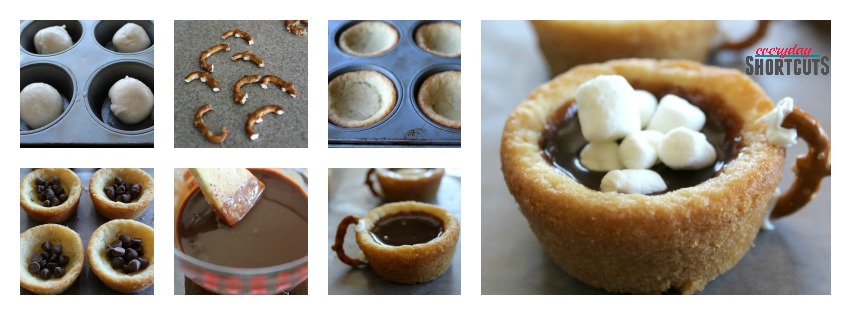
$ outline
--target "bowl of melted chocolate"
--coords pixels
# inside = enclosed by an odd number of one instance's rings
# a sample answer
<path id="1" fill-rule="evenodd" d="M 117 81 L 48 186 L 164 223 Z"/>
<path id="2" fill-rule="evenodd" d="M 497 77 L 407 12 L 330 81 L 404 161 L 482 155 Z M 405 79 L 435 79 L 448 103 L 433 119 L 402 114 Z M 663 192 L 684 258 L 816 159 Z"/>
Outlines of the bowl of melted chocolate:
<path id="1" fill-rule="evenodd" d="M 253 208 L 233 227 L 224 224 L 206 200 L 188 170 L 176 172 L 175 234 L 175 258 L 178 268 L 188 278 L 206 290 L 221 294 L 275 294 L 290 290 L 307 279 L 308 255 L 307 243 L 308 221 L 307 175 L 299 170 L 285 169 L 250 169 L 251 173 L 265 184 L 265 189 Z"/>

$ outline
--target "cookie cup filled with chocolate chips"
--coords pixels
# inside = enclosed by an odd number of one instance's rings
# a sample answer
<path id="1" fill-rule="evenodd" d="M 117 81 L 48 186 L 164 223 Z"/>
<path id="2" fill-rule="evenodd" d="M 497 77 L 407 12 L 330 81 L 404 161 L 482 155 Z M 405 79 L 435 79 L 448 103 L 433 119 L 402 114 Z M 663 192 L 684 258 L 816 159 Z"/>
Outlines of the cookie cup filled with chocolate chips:
<path id="1" fill-rule="evenodd" d="M 20 234 L 20 286 L 36 294 L 59 294 L 68 289 L 77 279 L 82 271 L 85 260 L 85 254 L 80 236 L 74 231 L 64 226 L 56 224 L 44 224 L 29 229 Z M 45 252 L 51 252 L 45 250 L 45 242 L 50 242 L 49 247 L 61 246 L 61 255 L 67 255 L 67 260 L 59 273 L 55 275 L 51 272 L 45 280 L 32 272 L 27 268 L 32 262 L 33 256 Z"/>
<path id="2" fill-rule="evenodd" d="M 460 232 L 460 226 L 457 220 L 443 208 L 429 204 L 409 201 L 385 204 L 372 210 L 362 218 L 354 215 L 347 216 L 339 225 L 336 236 L 335 243 L 332 247 L 342 262 L 355 267 L 367 265 L 381 278 L 398 283 L 411 284 L 428 282 L 440 276 L 450 267 Z M 351 258 L 343 251 L 343 243 L 348 224 L 355 224 L 356 241 L 363 254 L 364 258 Z"/>
<path id="3" fill-rule="evenodd" d="M 135 293 L 143 290 L 154 283 L 154 266 L 155 262 L 154 251 L 154 229 L 144 224 L 133 220 L 118 219 L 110 221 L 100 226 L 91 236 L 88 245 L 87 250 L 92 270 L 99 279 L 108 287 L 121 293 Z M 140 254 L 138 245 L 133 250 L 136 257 L 128 257 L 123 254 L 122 260 L 126 258 L 127 263 L 122 263 L 119 269 L 112 264 L 115 258 L 110 249 L 121 246 L 123 253 L 125 245 L 121 245 L 120 237 L 124 235 L 128 236 L 144 247 Z M 147 264 L 138 264 L 134 270 L 127 270 L 123 268 L 134 259 L 138 260 L 142 259 L 147 260 Z M 130 246 L 126 246 L 130 252 Z"/>
<path id="4" fill-rule="evenodd" d="M 103 168 L 93 174 L 89 184 L 89 194 L 98 213 L 108 219 L 133 219 L 138 217 L 143 213 L 154 198 L 154 179 L 143 170 L 136 168 Z M 125 183 L 129 186 L 138 185 L 138 194 L 131 188 L 122 186 L 116 189 L 116 187 Z M 126 195 L 126 199 L 121 199 L 121 195 Z"/>
<path id="5" fill-rule="evenodd" d="M 81 180 L 72 170 L 65 168 L 41 168 L 31 172 L 22 179 L 20 186 L 20 205 L 33 220 L 43 223 L 58 223 L 66 221 L 75 214 L 82 190 Z M 53 198 L 45 198 L 45 192 L 49 193 Z M 61 188 L 53 192 L 57 185 Z M 39 185 L 39 181 L 48 185 Z M 53 182 L 55 178 L 59 183 Z M 58 201 L 54 204 L 51 200 Z M 64 200 L 61 196 L 65 194 Z"/>
<path id="6" fill-rule="evenodd" d="M 766 136 L 766 126 L 756 120 L 772 110 L 773 104 L 757 84 L 738 71 L 707 66 L 692 62 L 627 59 L 577 67 L 540 86 L 512 112 L 506 121 L 500 151 L 504 180 L 535 235 L 556 264 L 573 277 L 589 285 L 612 292 L 639 293 L 660 293 L 673 289 L 687 294 L 702 290 L 707 283 L 734 266 L 749 249 L 766 215 L 774 208 L 772 218 L 784 216 L 803 206 L 818 189 L 821 177 L 829 175 L 830 161 L 829 141 L 817 122 L 802 111 L 795 109 L 784 121 L 783 127 L 797 129 L 798 133 L 811 147 L 805 162 L 799 161 L 796 182 L 779 200 L 775 208 L 771 202 L 783 171 L 785 148 L 771 143 Z M 605 73 L 621 75 L 635 88 L 649 91 L 658 98 L 667 94 L 675 94 L 698 106 L 706 115 L 707 125 L 714 124 L 720 129 L 717 146 L 718 160 L 707 171 L 672 171 L 665 180 L 668 190 L 649 195 L 600 192 L 601 174 L 578 167 L 581 144 L 561 158 L 552 148 L 583 136 L 577 132 L 571 136 L 565 127 L 575 114 L 576 89 L 585 82 Z M 685 185 L 671 184 L 685 178 Z"/>

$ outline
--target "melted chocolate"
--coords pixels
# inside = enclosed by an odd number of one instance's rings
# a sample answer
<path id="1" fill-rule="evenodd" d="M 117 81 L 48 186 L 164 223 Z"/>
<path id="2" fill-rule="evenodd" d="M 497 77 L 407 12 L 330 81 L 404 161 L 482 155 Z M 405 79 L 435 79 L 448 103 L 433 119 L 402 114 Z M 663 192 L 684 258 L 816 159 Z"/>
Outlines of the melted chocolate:
<path id="1" fill-rule="evenodd" d="M 308 227 L 307 218 L 307 197 L 304 191 L 288 179 L 269 171 L 253 171 L 251 172 L 266 185 L 266 189 L 254 206 L 239 223 L 232 227 L 220 222 L 217 215 L 204 198 L 199 189 L 195 189 L 184 203 L 176 225 L 176 231 L 180 250 L 191 256 L 207 262 L 230 267 L 250 268 L 275 266 L 299 259 L 308 255 L 307 244 Z"/>
<path id="2" fill-rule="evenodd" d="M 661 175 L 669 189 L 656 194 L 662 194 L 682 188 L 695 186 L 723 172 L 724 166 L 737 156 L 740 149 L 742 123 L 731 114 L 721 98 L 675 87 L 646 84 L 639 82 L 630 82 L 635 89 L 642 89 L 652 93 L 659 99 L 665 95 L 672 94 L 682 97 L 701 109 L 707 116 L 706 123 L 702 131 L 716 150 L 717 160 L 712 166 L 698 170 L 674 170 L 661 163 L 651 168 Z M 599 191 L 602 179 L 607 172 L 590 171 L 580 164 L 579 153 L 588 142 L 582 137 L 575 101 L 569 101 L 549 117 L 544 129 L 541 145 L 545 156 L 554 166 L 590 189 Z"/>
<path id="3" fill-rule="evenodd" d="M 441 221 L 433 216 L 422 213 L 401 213 L 381 218 L 375 225 L 370 233 L 376 242 L 387 245 L 392 246 L 412 245 L 426 243 L 440 236 L 443 231 L 443 227 Z"/>

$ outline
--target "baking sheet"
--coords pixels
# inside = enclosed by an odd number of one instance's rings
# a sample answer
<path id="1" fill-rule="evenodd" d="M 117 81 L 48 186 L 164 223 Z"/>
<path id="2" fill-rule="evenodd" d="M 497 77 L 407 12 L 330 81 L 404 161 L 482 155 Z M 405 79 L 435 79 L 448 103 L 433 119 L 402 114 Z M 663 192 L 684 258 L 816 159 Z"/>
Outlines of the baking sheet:
<path id="1" fill-rule="evenodd" d="M 328 122 L 328 131 L 329 147 L 386 146 L 460 146 L 461 130 L 444 127 L 428 119 L 418 107 L 415 96 L 421 83 L 432 74 L 452 70 L 461 71 L 461 57 L 448 58 L 431 54 L 422 49 L 415 43 L 414 36 L 417 28 L 423 25 L 440 21 L 381 21 L 394 27 L 399 33 L 399 42 L 386 53 L 370 57 L 359 57 L 348 54 L 339 47 L 338 40 L 342 32 L 361 21 L 328 21 L 328 64 L 329 82 L 338 76 L 348 72 L 363 70 L 373 70 L 381 73 L 396 84 L 397 100 L 394 110 L 383 119 L 373 125 L 360 128 L 343 128 Z M 460 25 L 461 21 L 452 21 Z"/>
<path id="2" fill-rule="evenodd" d="M 436 199 L 430 202 L 444 208 L 457 218 L 461 227 L 461 236 L 457 243 L 451 267 L 442 275 L 428 283 L 412 285 L 397 284 L 384 280 L 376 275 L 369 267 L 361 268 L 353 268 L 342 262 L 330 248 L 334 244 L 337 227 L 344 217 L 354 214 L 361 217 L 374 208 L 385 203 L 374 196 L 363 182 L 368 169 L 333 169 L 330 181 L 329 201 L 328 244 L 327 243 L 329 282 L 328 287 L 330 295 L 345 294 L 403 294 L 422 295 L 433 294 L 448 295 L 461 293 L 461 257 L 464 228 L 461 217 L 461 179 L 458 172 L 448 169 L 444 175 Z M 344 244 L 344 249 L 349 256 L 356 257 L 360 251 L 355 241 L 354 227 L 349 225 Z"/>
<path id="3" fill-rule="evenodd" d="M 308 53 L 308 40 L 310 32 L 300 37 L 285 30 L 284 21 L 175 21 L 174 28 L 174 144 L 175 148 L 200 147 L 261 147 L 306 148 L 308 136 Z M 259 83 L 244 85 L 241 90 L 249 94 L 245 105 L 233 102 L 233 86 L 244 75 L 275 75 L 294 84 L 298 97 L 293 98 L 273 84 L 266 90 L 262 89 Z M 213 74 L 218 82 L 220 91 L 215 94 L 207 84 L 197 80 L 187 84 L 183 79 L 191 72 L 204 71 L 199 65 L 199 57 L 202 52 L 221 43 L 229 44 L 232 50 L 216 52 L 206 60 L 215 66 Z M 224 126 L 231 132 L 223 144 L 210 143 L 194 126 L 195 113 L 203 104 L 211 104 L 214 110 L 203 115 L 208 128 L 217 135 Z M 245 131 L 247 116 L 261 107 L 268 104 L 281 105 L 286 112 L 282 115 L 268 114 L 262 123 L 254 126 L 260 137 L 252 142 Z M 252 62 L 243 60 L 231 61 L 231 56 L 244 50 L 260 56 L 266 64 L 262 69 Z M 244 39 L 232 37 L 222 40 L 220 35 L 234 29 L 244 30 L 254 37 L 254 45 L 249 45 Z"/>
<path id="4" fill-rule="evenodd" d="M 505 185 L 500 168 L 499 145 L 505 121 L 510 112 L 538 86 L 550 79 L 546 64 L 538 49 L 537 40 L 531 25 L 524 21 L 482 21 L 482 287 L 482 294 L 605 294 L 570 277 L 551 261 L 519 211 L 517 204 Z M 831 179 L 825 178 L 818 196 L 798 213 L 774 222 L 776 230 L 759 232 L 753 247 L 735 267 L 708 284 L 700 294 L 831 294 L 831 227 L 830 223 Z M 744 70 L 744 57 L 754 54 L 754 47 L 785 47 L 797 43 L 799 47 L 813 47 L 813 52 L 830 56 L 830 32 L 809 22 L 793 21 L 773 22 L 766 36 L 751 48 L 736 52 L 722 52 L 714 55 L 708 63 Z M 751 76 L 775 102 L 784 96 L 793 96 L 796 104 L 819 120 L 830 134 L 830 75 L 801 77 L 791 76 Z M 793 176 L 789 168 L 795 156 L 804 152 L 805 146 L 800 143 L 787 151 L 786 168 L 780 188 L 787 188 Z M 737 37 L 753 28 L 749 23 L 722 21 L 722 29 Z M 505 84 L 505 78 L 511 78 L 511 84 Z"/>
<path id="5" fill-rule="evenodd" d="M 97 213 L 89 195 L 88 185 L 92 175 L 97 169 L 72 169 L 80 179 L 83 189 L 75 216 L 66 221 L 58 224 L 66 226 L 79 233 L 85 249 L 88 245 L 91 234 L 101 225 L 109 221 Z M 92 272 L 88 257 L 82 271 L 75 283 L 62 294 L 123 294 L 105 286 L 96 275 Z M 135 220 L 154 228 L 154 201 L 152 201 L 142 215 Z M 31 219 L 21 207 L 20 212 L 20 232 L 22 233 L 26 230 L 41 224 Z M 145 295 L 154 295 L 154 284 L 136 294 Z M 33 170 L 29 168 L 21 168 L 19 181 Z M 30 291 L 20 288 L 20 295 L 32 295 Z M 142 169 L 153 177 L 154 169 Z"/>

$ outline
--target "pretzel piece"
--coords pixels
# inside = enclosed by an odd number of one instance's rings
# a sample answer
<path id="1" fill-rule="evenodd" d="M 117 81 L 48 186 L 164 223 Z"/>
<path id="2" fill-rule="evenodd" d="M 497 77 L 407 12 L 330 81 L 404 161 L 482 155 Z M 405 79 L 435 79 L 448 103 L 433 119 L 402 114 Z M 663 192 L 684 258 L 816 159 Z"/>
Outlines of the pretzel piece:
<path id="1" fill-rule="evenodd" d="M 220 90 L 217 81 L 209 72 L 201 71 L 197 71 L 189 74 L 184 80 L 187 84 L 197 79 L 208 84 L 212 88 L 213 92 L 217 92 Z"/>
<path id="2" fill-rule="evenodd" d="M 219 44 L 208 49 L 201 53 L 199 60 L 199 65 L 204 69 L 211 73 L 214 72 L 214 65 L 206 63 L 206 59 L 215 53 L 223 50 L 228 51 L 230 50 L 230 46 L 227 44 Z"/>
<path id="3" fill-rule="evenodd" d="M 248 94 L 240 91 L 241 87 L 246 84 L 255 83 L 260 81 L 261 77 L 258 73 L 258 75 L 247 75 L 237 81 L 234 86 L 234 103 L 245 104 Z"/>
<path id="4" fill-rule="evenodd" d="M 243 60 L 248 60 L 253 62 L 259 66 L 261 68 L 265 66 L 264 63 L 263 59 L 257 55 L 247 52 L 249 51 L 243 51 L 245 52 L 240 52 L 233 55 L 231 58 L 232 61 Z"/>
<path id="5" fill-rule="evenodd" d="M 215 135 L 212 131 L 208 129 L 203 120 L 203 115 L 207 112 L 212 110 L 212 106 L 209 104 L 204 104 L 197 110 L 195 116 L 194 127 L 198 129 L 205 137 L 209 141 L 216 144 L 220 144 L 224 142 L 227 137 L 229 132 L 228 128 L 224 127 L 219 135 Z"/>
<path id="6" fill-rule="evenodd" d="M 296 97 L 296 91 L 293 84 L 282 79 L 282 78 L 272 75 L 266 75 L 261 78 L 260 82 L 263 89 L 267 89 L 270 82 L 276 84 L 280 86 L 282 91 L 287 93 L 294 98 Z"/>
<path id="7" fill-rule="evenodd" d="M 285 23 L 286 29 L 290 32 L 297 35 L 303 35 L 307 32 L 306 28 L 308 25 L 308 20 L 286 20 Z"/>
<path id="8" fill-rule="evenodd" d="M 242 30 L 238 29 L 234 29 L 226 32 L 222 35 L 221 39 L 223 40 L 233 36 L 237 38 L 241 38 L 245 39 L 248 43 L 249 45 L 253 45 L 254 41 L 253 40 L 253 36 Z"/>
<path id="9" fill-rule="evenodd" d="M 254 124 L 260 123 L 263 121 L 262 116 L 266 114 L 274 112 L 278 115 L 283 115 L 284 111 L 282 107 L 278 105 L 267 105 L 262 107 L 256 111 L 248 115 L 248 119 L 246 124 L 245 129 L 249 137 L 252 141 L 259 138 L 259 133 L 255 132 L 253 128 Z"/>

